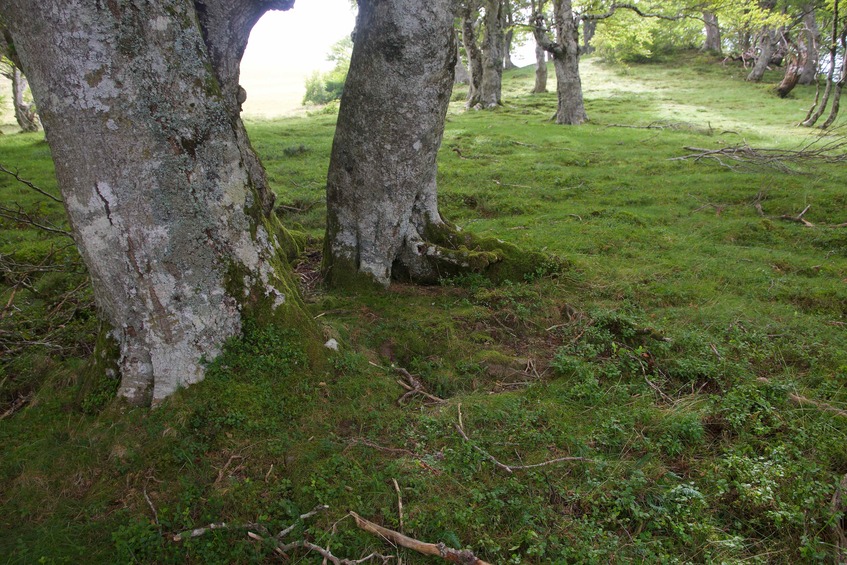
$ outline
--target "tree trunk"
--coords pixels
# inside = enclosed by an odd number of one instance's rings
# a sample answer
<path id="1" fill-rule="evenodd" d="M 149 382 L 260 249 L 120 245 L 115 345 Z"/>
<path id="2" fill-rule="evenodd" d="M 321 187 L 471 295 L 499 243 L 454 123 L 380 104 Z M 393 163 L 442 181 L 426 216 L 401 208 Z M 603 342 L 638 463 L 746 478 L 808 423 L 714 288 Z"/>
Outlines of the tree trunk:
<path id="1" fill-rule="evenodd" d="M 461 56 L 461 48 L 458 33 L 456 39 L 456 63 L 454 71 L 454 84 L 470 84 L 470 74 L 468 68 L 464 63 Z"/>
<path id="2" fill-rule="evenodd" d="M 718 19 L 715 13 L 708 11 L 704 11 L 702 13 L 705 26 L 705 40 L 702 49 L 704 51 L 720 54 L 722 49 L 721 42 L 722 44 Z"/>
<path id="3" fill-rule="evenodd" d="M 431 228 L 442 223 L 437 207 L 436 184 L 436 158 L 441 142 L 455 64 L 451 0 L 436 0 L 422 4 L 416 0 L 360 0 L 356 34 L 350 70 L 341 103 L 328 176 L 327 189 L 328 212 L 324 270 L 327 282 L 344 287 L 359 280 L 388 286 L 396 264 L 418 278 L 432 276 L 424 254 L 426 237 Z M 401 111 L 385 112 L 401 100 L 408 101 Z"/>
<path id="4" fill-rule="evenodd" d="M 798 84 L 805 62 L 806 55 L 804 42 L 802 40 L 794 46 L 788 55 L 788 61 L 783 79 L 777 87 L 777 93 L 780 98 L 785 98 L 794 88 Z"/>
<path id="5" fill-rule="evenodd" d="M 543 93 L 547 92 L 547 81 L 548 73 L 546 55 L 546 51 L 542 45 L 536 41 L 535 52 L 536 63 L 535 64 L 535 81 L 532 93 Z M 531 5 L 531 17 L 534 19 L 543 13 L 545 0 L 539 0 L 536 4 L 536 0 L 532 0 Z"/>
<path id="6" fill-rule="evenodd" d="M 832 104 L 829 116 L 821 126 L 822 130 L 830 127 L 837 117 L 840 106 L 840 100 L 845 83 L 847 83 L 847 61 L 844 60 L 847 55 L 847 27 L 841 32 L 840 41 L 842 47 L 842 51 L 840 77 L 833 90 L 832 97 Z"/>
<path id="7" fill-rule="evenodd" d="M 205 0 L 196 11 L 193 3 L 177 0 L 150 2 L 123 0 L 81 3 L 47 0 L 39 3 L 38 17 L 33 17 L 31 0 L 0 0 L 0 10 L 6 19 L 33 90 L 53 154 L 58 179 L 75 237 L 90 273 L 98 307 L 110 326 L 120 351 L 121 395 L 136 404 L 157 403 L 178 389 L 204 378 L 203 359 L 214 359 L 227 339 L 239 333 L 244 318 L 250 311 L 275 319 L 306 323 L 286 266 L 279 256 L 283 234 L 263 211 L 265 183 L 238 116 L 237 64 L 251 26 L 265 9 L 290 7 L 290 2 Z M 229 22 L 216 19 L 226 12 Z"/>
<path id="8" fill-rule="evenodd" d="M 503 11 L 503 22 L 505 30 L 503 44 L 504 62 L 503 66 L 505 70 L 511 70 L 518 67 L 511 60 L 513 37 L 514 39 L 514 20 L 513 7 L 509 1 L 510 0 L 505 0 Z"/>
<path id="9" fill-rule="evenodd" d="M 838 45 L 837 40 L 840 35 L 842 38 L 847 31 L 846 25 L 839 35 L 840 23 L 838 4 L 836 1 L 833 6 L 833 15 L 831 27 L 831 37 L 829 53 L 828 68 L 824 91 L 820 97 L 816 94 L 815 100 L 806 117 L 800 124 L 801 126 L 810 127 L 814 126 L 829 104 L 829 100 L 833 90 L 834 84 L 833 80 L 837 61 L 837 50 Z M 844 66 L 842 60 L 842 71 Z"/>
<path id="10" fill-rule="evenodd" d="M 557 124 L 578 125 L 588 120 L 584 106 L 579 68 L 579 50 L 577 22 L 574 17 L 570 0 L 554 0 L 554 26 L 556 30 L 556 41 L 551 39 L 544 28 L 543 18 L 537 18 L 534 30 L 536 40 L 547 51 L 553 55 L 557 81 L 558 108 L 554 119 Z"/>
<path id="11" fill-rule="evenodd" d="M 540 44 L 536 43 L 535 54 L 536 58 L 535 71 L 535 81 L 532 93 L 543 93 L 547 92 L 547 83 L 548 73 L 546 55 L 546 51 Z"/>
<path id="12" fill-rule="evenodd" d="M 480 101 L 483 108 L 488 109 L 495 108 L 501 104 L 502 79 L 503 67 L 503 35 L 502 0 L 484 0 L 485 12 L 484 18 L 485 32 L 482 51 L 483 73 L 481 86 Z"/>
<path id="13" fill-rule="evenodd" d="M 18 124 L 23 132 L 36 132 L 39 128 L 39 119 L 32 105 L 25 102 L 24 95 L 28 85 L 27 80 L 18 68 L 14 67 L 12 72 L 13 100 L 15 117 Z"/>
<path id="14" fill-rule="evenodd" d="M 590 54 L 596 50 L 591 43 L 596 32 L 597 20 L 583 20 L 582 23 L 583 31 L 582 35 L 583 41 L 580 51 L 581 54 Z"/>
<path id="15" fill-rule="evenodd" d="M 482 53 L 478 45 L 475 25 L 478 19 L 477 6 L 477 0 L 465 0 L 462 6 L 462 39 L 468 59 L 468 68 L 470 77 L 468 97 L 466 105 L 469 108 L 477 106 L 481 101 L 483 69 L 483 62 Z"/>
<path id="16" fill-rule="evenodd" d="M 763 77 L 764 73 L 767 69 L 776 50 L 776 31 L 772 29 L 765 29 L 759 34 L 758 49 L 758 53 L 753 67 L 746 80 L 752 82 L 759 82 Z"/>
<path id="17" fill-rule="evenodd" d="M 360 0 L 356 35 L 348 79 L 341 102 L 327 180 L 327 223 L 323 271 L 328 284 L 345 287 L 388 285 L 393 278 L 433 284 L 443 277 L 466 271 L 480 272 L 496 279 L 521 276 L 537 266 L 539 256 L 493 240 L 483 240 L 464 234 L 441 218 L 437 208 L 436 160 L 442 137 L 455 64 L 452 0 Z M 406 101 L 400 110 L 385 110 L 397 107 L 398 101 Z"/>
<path id="18" fill-rule="evenodd" d="M 801 32 L 800 41 L 805 44 L 806 59 L 799 79 L 799 84 L 805 85 L 816 84 L 817 78 L 820 55 L 820 32 L 816 20 L 814 4 L 809 4 L 804 7 L 803 28 Z"/>

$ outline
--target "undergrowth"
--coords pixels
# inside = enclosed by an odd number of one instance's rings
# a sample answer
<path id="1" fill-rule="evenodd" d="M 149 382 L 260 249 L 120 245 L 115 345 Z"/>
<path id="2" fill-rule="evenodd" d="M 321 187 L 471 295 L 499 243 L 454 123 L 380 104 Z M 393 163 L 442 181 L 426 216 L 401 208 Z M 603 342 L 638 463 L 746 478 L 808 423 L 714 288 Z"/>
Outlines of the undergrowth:
<path id="1" fill-rule="evenodd" d="M 87 383 L 83 370 L 99 330 L 84 272 L 69 240 L 2 219 L 3 316 L 0 320 L 0 413 L 21 405 L 0 423 L 0 559 L 9 563 L 230 563 L 279 561 L 272 545 L 246 535 L 296 526 L 287 539 L 306 539 L 349 559 L 375 552 L 397 555 L 406 563 L 432 562 L 356 529 L 347 510 L 399 531 L 398 490 L 403 502 L 402 531 L 418 539 L 471 550 L 491 563 L 722 562 L 824 562 L 833 560 L 833 528 L 843 517 L 830 506 L 836 484 L 847 471 L 844 416 L 830 409 L 846 406 L 847 246 L 843 165 L 820 164 L 789 176 L 766 168 L 741 173 L 712 162 L 670 162 L 689 146 L 716 148 L 746 140 L 751 146 L 791 148 L 813 133 L 793 128 L 815 93 L 800 86 L 794 99 L 781 100 L 742 80 L 741 69 L 689 54 L 662 64 L 630 65 L 624 73 L 589 59 L 583 67 L 590 124 L 571 128 L 552 125 L 556 93 L 530 95 L 532 68 L 505 74 L 504 107 L 492 112 L 464 112 L 460 92 L 452 105 L 438 167 L 442 213 L 468 231 L 565 258 L 573 266 L 561 273 L 541 265 L 531 277 L 496 285 L 479 276 L 459 276 L 432 287 L 394 285 L 389 291 L 347 295 L 309 287 L 306 305 L 340 347 L 325 369 L 310 366 L 296 329 L 252 325 L 210 365 L 207 378 L 149 413 L 110 402 L 110 382 Z M 251 135 L 279 195 L 277 213 L 319 247 L 325 211 L 325 176 L 336 116 L 330 111 L 312 117 L 251 123 Z M 48 147 L 37 134 L 0 137 L 1 162 L 55 193 Z M 2 198 L 58 226 L 65 220 L 61 208 L 0 175 Z M 418 393 L 403 401 L 398 366 L 412 374 L 438 403 Z M 230 527 L 177 542 L 173 535 L 221 521 Z M 576 459 L 508 472 L 491 460 L 516 468 L 562 458 Z M 814 228 L 784 220 L 811 205 L 804 217 Z M 331 507 L 306 521 L 297 518 L 320 503 Z M 319 555 L 293 552 L 292 560 L 319 564 Z M 311 267 L 305 258 L 297 269 L 306 279 Z"/>

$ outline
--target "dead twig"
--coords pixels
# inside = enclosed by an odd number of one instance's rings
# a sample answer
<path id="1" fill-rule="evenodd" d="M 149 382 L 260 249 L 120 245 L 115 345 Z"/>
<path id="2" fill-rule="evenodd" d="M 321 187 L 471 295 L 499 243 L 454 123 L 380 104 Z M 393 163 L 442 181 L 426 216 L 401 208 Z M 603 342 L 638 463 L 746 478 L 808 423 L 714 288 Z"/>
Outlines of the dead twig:
<path id="1" fill-rule="evenodd" d="M 267 536 L 271 535 L 263 524 L 255 523 L 231 524 L 224 522 L 212 523 L 205 526 L 183 531 L 172 536 L 173 542 L 179 542 L 188 539 L 202 536 L 212 531 L 219 530 L 231 530 L 235 529 L 254 530 L 263 532 Z M 304 514 L 299 517 L 300 522 L 330 507 L 323 505 L 319 505 L 311 511 Z M 283 538 L 296 528 L 297 522 L 280 532 L 274 539 L 279 540 Z"/>
<path id="2" fill-rule="evenodd" d="M 371 522 L 351 511 L 351 515 L 360 529 L 377 536 L 395 545 L 410 549 L 424 555 L 439 557 L 449 562 L 467 565 L 491 565 L 477 557 L 469 550 L 458 550 L 448 547 L 443 543 L 436 544 L 423 542 Z"/>
<path id="3" fill-rule="evenodd" d="M 838 416 L 847 417 L 847 410 L 841 409 L 826 402 L 810 398 L 791 392 L 787 394 L 790 401 L 800 406 L 812 406 L 822 411 L 831 413 Z M 763 383 L 770 383 L 770 380 L 765 377 L 760 377 L 756 380 Z"/>
<path id="4" fill-rule="evenodd" d="M 18 397 L 15 401 L 13 401 L 10 407 L 0 415 L 0 420 L 3 420 L 7 418 L 12 416 L 22 408 L 32 399 L 33 395 L 32 393 L 26 395 Z"/>
<path id="5" fill-rule="evenodd" d="M 316 515 L 321 512 L 326 510 L 330 507 L 327 505 L 318 505 L 310 511 L 299 516 L 299 521 L 304 521 L 309 518 Z M 277 540 L 284 538 L 296 528 L 297 523 L 291 525 L 279 532 L 276 536 Z"/>
<path id="6" fill-rule="evenodd" d="M 398 405 L 404 404 L 407 399 L 419 395 L 424 397 L 435 403 L 447 402 L 443 399 L 427 392 L 422 382 L 402 367 L 393 367 L 395 371 L 401 375 L 406 380 L 396 380 L 399 384 L 408 391 L 397 400 Z"/>
<path id="7" fill-rule="evenodd" d="M 0 172 L 7 174 L 13 177 L 15 180 L 42 195 L 58 203 L 62 203 L 63 202 L 61 198 L 55 196 L 40 188 L 30 181 L 27 180 L 20 177 L 17 170 L 11 171 L 0 163 Z"/>
<path id="8" fill-rule="evenodd" d="M 306 540 L 298 540 L 275 548 L 275 552 L 287 558 L 286 552 L 296 548 L 303 548 L 317 553 L 324 558 L 324 563 L 330 562 L 336 565 L 356 565 L 381 558 L 383 565 L 395 557 L 391 556 L 386 556 L 376 553 L 372 553 L 363 558 L 355 560 L 340 558 L 332 554 L 330 550 L 319 546 Z M 260 536 L 254 534 L 249 537 L 259 540 L 263 540 Z"/>
<path id="9" fill-rule="evenodd" d="M 794 222 L 799 223 L 807 227 L 814 227 L 816 225 L 802 218 L 811 207 L 811 205 L 807 205 L 797 216 L 784 215 L 780 216 L 780 219 Z"/>
<path id="10" fill-rule="evenodd" d="M 381 451 L 389 453 L 407 455 L 413 457 L 418 456 L 413 452 L 404 448 L 395 448 L 383 446 L 364 438 L 352 438 L 349 440 L 351 444 L 360 444 Z"/>
<path id="11" fill-rule="evenodd" d="M 233 462 L 234 460 L 239 459 L 243 459 L 242 455 L 232 455 L 228 460 L 224 466 L 220 469 L 217 477 L 213 484 L 219 484 L 223 479 L 226 471 Z"/>
<path id="12" fill-rule="evenodd" d="M 524 470 L 537 468 L 563 462 L 570 461 L 597 462 L 594 460 L 582 457 L 573 457 L 569 456 L 556 458 L 539 463 L 526 465 L 508 465 L 501 462 L 492 455 L 471 441 L 465 432 L 463 426 L 457 424 L 456 428 L 463 439 L 471 445 L 471 447 L 488 459 L 497 467 L 511 474 L 517 470 Z M 460 417 L 459 421 L 461 425 L 461 411 L 459 410 Z"/>
<path id="13" fill-rule="evenodd" d="M 404 528 L 403 505 L 401 490 L 398 483 L 396 479 L 392 478 L 393 484 L 398 497 L 398 504 L 399 524 L 401 532 Z"/>

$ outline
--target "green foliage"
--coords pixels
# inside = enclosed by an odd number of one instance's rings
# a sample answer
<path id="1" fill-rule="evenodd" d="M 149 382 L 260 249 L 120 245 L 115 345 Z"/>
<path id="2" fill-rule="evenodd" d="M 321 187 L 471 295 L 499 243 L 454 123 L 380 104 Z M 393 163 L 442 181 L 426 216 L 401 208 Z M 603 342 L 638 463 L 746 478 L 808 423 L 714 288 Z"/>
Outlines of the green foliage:
<path id="1" fill-rule="evenodd" d="M 323 105 L 341 98 L 350 64 L 350 57 L 352 53 L 352 40 L 349 36 L 333 44 L 327 60 L 336 64 L 331 71 L 323 73 L 316 71 L 306 79 L 306 92 L 303 99 L 303 104 L 312 104 Z"/>

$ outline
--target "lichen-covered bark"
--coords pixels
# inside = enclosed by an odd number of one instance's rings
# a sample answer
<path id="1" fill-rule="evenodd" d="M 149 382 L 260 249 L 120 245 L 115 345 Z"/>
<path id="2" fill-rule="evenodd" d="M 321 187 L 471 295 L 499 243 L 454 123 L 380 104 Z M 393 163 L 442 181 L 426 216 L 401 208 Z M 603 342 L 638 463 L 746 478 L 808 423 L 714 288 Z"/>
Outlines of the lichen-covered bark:
<path id="1" fill-rule="evenodd" d="M 534 32 L 537 43 L 553 56 L 554 66 L 556 72 L 558 105 L 554 121 L 559 124 L 572 125 L 581 124 L 588 120 L 584 105 L 579 67 L 579 56 L 578 25 L 573 13 L 571 0 L 554 0 L 554 25 L 556 32 L 555 40 L 549 37 L 544 27 L 543 18 L 537 17 Z"/>
<path id="2" fill-rule="evenodd" d="M 429 226 L 441 224 L 436 197 L 436 156 L 440 146 L 453 78 L 455 55 L 451 1 L 443 0 L 421 3 L 416 0 L 367 0 L 360 2 L 354 46 L 349 73 L 340 107 L 327 182 L 328 219 L 324 271 L 330 283 L 345 284 L 349 279 L 363 278 L 386 286 L 390 280 L 395 262 L 401 262 L 411 273 L 423 275 L 428 266 L 421 258 L 421 243 Z"/>
<path id="3" fill-rule="evenodd" d="M 231 74 L 212 57 L 202 33 L 197 7 L 211 8 L 214 2 L 107 0 L 99 3 L 76 0 L 46 0 L 39 3 L 37 17 L 33 17 L 31 0 L 0 0 L 0 10 L 5 16 L 33 90 L 53 154 L 57 176 L 77 244 L 88 267 L 98 307 L 111 326 L 120 350 L 121 394 L 134 403 L 159 402 L 180 387 L 203 379 L 203 359 L 213 359 L 226 339 L 239 333 L 246 306 L 259 303 L 283 317 L 299 307 L 277 253 L 279 245 L 274 223 L 262 213 L 262 195 L 251 168 L 250 155 L 239 136 L 241 124 L 233 110 Z"/>
<path id="4" fill-rule="evenodd" d="M 26 102 L 25 98 L 25 94 L 28 84 L 26 78 L 16 66 L 12 70 L 13 101 L 14 111 L 16 121 L 23 132 L 36 132 L 39 128 L 39 122 L 38 117 L 32 105 Z"/>
<path id="5" fill-rule="evenodd" d="M 758 52 L 754 65 L 745 80 L 752 82 L 758 82 L 762 80 L 764 73 L 767 69 L 776 50 L 778 35 L 778 31 L 774 29 L 764 29 L 760 34 L 757 46 Z"/>

